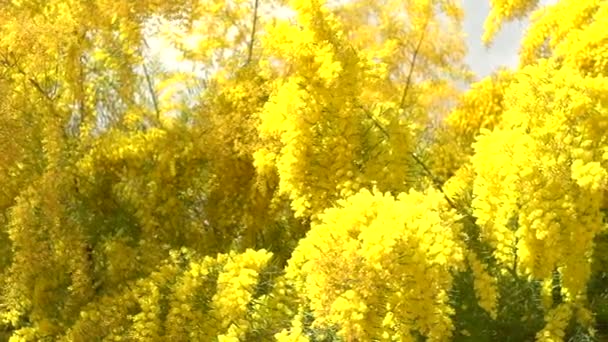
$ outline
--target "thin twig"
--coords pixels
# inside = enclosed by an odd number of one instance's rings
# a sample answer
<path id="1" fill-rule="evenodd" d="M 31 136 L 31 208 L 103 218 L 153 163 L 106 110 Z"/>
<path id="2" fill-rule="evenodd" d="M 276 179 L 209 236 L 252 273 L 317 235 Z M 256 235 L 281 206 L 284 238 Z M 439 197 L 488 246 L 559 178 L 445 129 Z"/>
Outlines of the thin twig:
<path id="1" fill-rule="evenodd" d="M 248 53 L 247 60 L 245 65 L 247 65 L 251 62 L 253 53 L 253 47 L 255 39 L 255 35 L 258 17 L 258 14 L 259 0 L 255 0 L 254 5 L 253 17 L 252 22 L 252 26 L 249 45 L 248 48 Z"/>
<path id="2" fill-rule="evenodd" d="M 55 101 L 54 100 L 42 87 L 35 79 L 30 77 L 28 80 L 37 90 L 39 92 L 48 100 L 51 102 Z M 25 72 L 24 74 L 20 69 L 20 71 L 25 77 Z"/>
<path id="3" fill-rule="evenodd" d="M 399 108 L 403 109 L 405 105 L 405 101 L 407 96 L 407 94 L 411 85 L 413 73 L 416 61 L 423 41 L 425 36 L 427 25 L 428 27 L 428 18 L 421 33 L 411 61 L 405 87 L 404 88 L 401 99 Z"/>
<path id="4" fill-rule="evenodd" d="M 2 58 L 1 63 L 7 68 L 15 68 L 22 76 L 26 77 L 28 82 L 36 88 L 36 90 L 42 94 L 45 98 L 51 102 L 53 102 L 54 98 L 50 96 L 48 92 L 44 90 L 44 89 L 40 84 L 34 77 L 30 77 L 16 62 L 12 63 L 9 62 L 8 57 L 3 54 L 1 56 Z"/>
<path id="5" fill-rule="evenodd" d="M 441 180 L 439 180 L 419 157 L 413 152 L 408 152 L 414 160 L 424 171 L 430 178 L 431 180 L 437 188 L 444 196 L 449 205 L 454 209 L 460 212 L 462 210 L 456 206 L 456 204 L 447 195 L 444 190 Z M 363 110 L 368 117 L 374 124 L 384 135 L 388 139 L 390 139 L 390 136 L 387 130 L 375 119 L 371 113 L 361 106 L 359 108 Z"/>
<path id="6" fill-rule="evenodd" d="M 152 81 L 149 74 L 146 66 L 144 62 L 142 65 L 148 89 L 150 93 L 155 111 L 156 112 L 157 120 L 160 120 L 160 111 L 157 96 L 153 86 Z"/>
<path id="7" fill-rule="evenodd" d="M 154 90 L 153 84 L 146 66 L 145 62 L 143 63 L 142 64 L 144 73 L 146 80 L 147 86 L 150 93 L 155 111 L 156 112 L 157 120 L 160 120 L 160 112 L 157 95 L 155 91 Z M 150 50 L 150 46 L 145 38 L 143 38 L 143 42 L 145 47 Z"/>
<path id="8" fill-rule="evenodd" d="M 366 109 L 363 106 L 359 105 L 358 108 L 360 108 L 366 115 L 374 124 L 386 137 L 387 139 L 391 137 L 389 135 L 388 133 L 377 120 L 373 117 L 372 113 L 371 113 Z"/>
<path id="9" fill-rule="evenodd" d="M 449 197 L 445 192 L 443 188 L 442 181 L 437 178 L 436 178 L 432 172 L 420 158 L 413 152 L 409 152 L 409 153 L 417 164 L 418 164 L 422 167 L 425 172 L 431 179 L 431 180 L 444 196 L 449 205 L 454 209 L 458 211 L 461 211 Z"/>

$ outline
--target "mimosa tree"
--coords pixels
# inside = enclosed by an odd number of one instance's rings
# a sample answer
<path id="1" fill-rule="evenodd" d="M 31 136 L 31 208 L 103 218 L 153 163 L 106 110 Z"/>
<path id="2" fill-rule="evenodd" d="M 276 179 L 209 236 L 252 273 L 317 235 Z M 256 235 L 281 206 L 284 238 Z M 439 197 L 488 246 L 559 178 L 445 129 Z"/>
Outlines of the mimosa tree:
<path id="1" fill-rule="evenodd" d="M 493 1 L 484 38 L 488 45 L 503 22 L 529 16 L 532 22 L 522 43 L 518 68 L 497 71 L 460 94 L 461 84 L 471 81 L 461 31 L 463 11 L 456 0 L 366 1 L 193 1 L 25 0 L 0 3 L 0 286 L 0 339 L 15 341 L 315 341 L 588 340 L 606 332 L 601 324 L 608 320 L 606 211 L 608 174 L 608 32 L 608 3 L 600 1 L 562 1 L 540 8 L 536 1 Z M 149 40 L 159 36 L 199 71 L 179 70 L 151 55 Z"/>

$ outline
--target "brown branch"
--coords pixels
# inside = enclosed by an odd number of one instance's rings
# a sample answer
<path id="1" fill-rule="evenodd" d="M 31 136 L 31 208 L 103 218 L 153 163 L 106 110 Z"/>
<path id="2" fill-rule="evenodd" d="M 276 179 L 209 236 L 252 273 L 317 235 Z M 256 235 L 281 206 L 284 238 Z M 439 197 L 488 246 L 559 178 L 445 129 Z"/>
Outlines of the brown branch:
<path id="1" fill-rule="evenodd" d="M 360 108 L 366 115 L 374 124 L 386 137 L 387 139 L 391 137 L 389 135 L 388 133 L 377 120 L 373 117 L 372 113 L 371 113 L 361 105 L 359 105 L 358 108 Z"/>
<path id="2" fill-rule="evenodd" d="M 149 92 L 152 100 L 158 122 L 160 119 L 160 109 L 159 107 L 157 95 L 154 89 L 152 81 L 150 75 L 146 66 L 145 61 L 142 64 L 142 65 L 147 86 Z M 150 49 L 150 47 L 146 39 L 144 38 L 143 37 L 143 42 L 144 46 L 148 49 Z"/>
<path id="3" fill-rule="evenodd" d="M 144 62 L 142 65 L 148 89 L 150 93 L 154 108 L 156 113 L 157 121 L 161 120 L 160 119 L 160 111 L 157 96 L 152 83 L 149 73 L 145 64 Z"/>
<path id="4" fill-rule="evenodd" d="M 407 96 L 407 94 L 411 85 L 414 68 L 424 39 L 429 20 L 427 19 L 425 23 L 419 39 L 414 52 L 410 65 L 405 87 L 404 88 L 401 99 L 399 108 L 403 109 L 405 105 L 405 101 Z"/>
<path id="5" fill-rule="evenodd" d="M 48 92 L 44 90 L 44 89 L 37 80 L 33 77 L 29 77 L 25 71 L 15 62 L 11 63 L 6 55 L 0 54 L 2 58 L 1 63 L 8 69 L 15 68 L 21 75 L 25 77 L 30 84 L 48 100 L 52 102 L 54 101 L 54 98 L 50 96 Z"/>
<path id="6" fill-rule="evenodd" d="M 30 77 L 28 80 L 37 90 L 39 92 L 48 100 L 52 102 L 55 100 L 42 88 L 42 87 L 35 79 Z M 24 73 L 20 70 L 21 73 L 25 76 L 26 76 L 25 73 Z"/>
<path id="7" fill-rule="evenodd" d="M 443 188 L 442 181 L 437 178 L 436 178 L 432 172 L 420 158 L 413 152 L 409 152 L 409 153 L 417 164 L 422 167 L 425 173 L 429 176 L 431 180 L 444 196 L 449 205 L 454 209 L 458 211 L 461 211 L 461 209 L 457 207 L 453 201 L 448 197 Z"/>
<path id="8" fill-rule="evenodd" d="M 252 26 L 249 45 L 248 48 L 247 62 L 244 64 L 247 65 L 251 62 L 253 53 L 253 47 L 255 39 L 255 35 L 258 17 L 259 0 L 255 0 L 254 3 L 254 8 L 252 22 Z"/>

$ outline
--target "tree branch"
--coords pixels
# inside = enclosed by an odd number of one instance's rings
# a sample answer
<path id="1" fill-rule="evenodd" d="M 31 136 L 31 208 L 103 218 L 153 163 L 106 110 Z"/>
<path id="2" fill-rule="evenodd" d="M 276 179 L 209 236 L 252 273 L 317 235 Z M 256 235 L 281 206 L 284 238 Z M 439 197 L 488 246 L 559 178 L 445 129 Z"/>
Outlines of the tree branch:
<path id="1" fill-rule="evenodd" d="M 454 209 L 460 212 L 463 211 L 457 207 L 455 203 L 447 195 L 444 190 L 441 180 L 438 179 L 420 158 L 413 152 L 408 152 L 417 164 L 421 167 L 431 180 L 437 188 L 444 196 L 449 205 Z M 390 136 L 387 130 L 374 118 L 372 114 L 363 107 L 359 106 L 374 124 L 384 135 L 388 139 L 390 139 Z"/>
<path id="2" fill-rule="evenodd" d="M 155 111 L 156 113 L 157 120 L 161 121 L 160 120 L 160 111 L 157 96 L 152 83 L 149 73 L 145 64 L 144 62 L 142 65 L 148 89 L 150 93 Z"/>
<path id="3" fill-rule="evenodd" d="M 405 101 L 407 96 L 407 94 L 411 85 L 413 73 L 416 61 L 421 48 L 422 43 L 424 39 L 429 20 L 427 19 L 425 23 L 419 39 L 413 54 L 412 61 L 411 59 L 408 75 L 406 80 L 406 84 L 403 91 L 401 99 L 399 108 L 403 109 L 405 105 Z"/>
<path id="4" fill-rule="evenodd" d="M 431 178 L 431 180 L 439 190 L 443 193 L 446 200 L 450 206 L 454 209 L 458 211 L 461 211 L 449 197 L 445 192 L 443 188 L 442 181 L 437 178 L 436 178 L 432 172 L 420 158 L 413 152 L 409 152 L 409 153 L 417 164 L 422 167 L 422 168 L 427 175 Z"/>
<path id="5" fill-rule="evenodd" d="M 156 112 L 157 120 L 160 120 L 160 111 L 157 96 L 153 86 L 151 78 L 146 66 L 145 61 L 142 64 L 147 86 L 150 93 L 155 111 Z M 150 47 L 146 39 L 144 38 L 143 37 L 143 42 L 146 48 L 150 50 Z"/>
<path id="6" fill-rule="evenodd" d="M 34 77 L 30 77 L 16 62 L 11 63 L 8 58 L 9 57 L 2 54 L 0 54 L 2 58 L 1 63 L 7 68 L 15 68 L 17 71 L 19 73 L 26 78 L 29 83 L 48 100 L 53 103 L 54 98 L 50 96 L 48 92 L 44 90 L 44 89 L 40 84 Z"/>
<path id="7" fill-rule="evenodd" d="M 255 39 L 255 35 L 258 17 L 259 0 L 254 0 L 254 6 L 252 22 L 252 26 L 249 45 L 248 48 L 247 62 L 244 64 L 247 65 L 251 62 L 253 53 L 253 47 Z"/>

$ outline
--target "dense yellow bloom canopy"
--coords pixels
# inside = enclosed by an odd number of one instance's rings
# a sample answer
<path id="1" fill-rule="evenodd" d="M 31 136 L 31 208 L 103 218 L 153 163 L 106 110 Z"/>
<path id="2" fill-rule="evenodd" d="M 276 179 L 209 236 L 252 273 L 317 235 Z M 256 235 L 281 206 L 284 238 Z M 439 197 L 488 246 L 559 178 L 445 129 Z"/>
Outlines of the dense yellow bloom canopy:
<path id="1" fill-rule="evenodd" d="M 461 30 L 464 13 L 458 0 L 322 1 L 202 0 L 198 1 L 18 0 L 0 2 L 0 341 L 489 341 L 585 341 L 604 338 L 608 321 L 608 236 L 606 215 L 608 199 L 608 1 L 562 0 L 543 7 L 533 0 L 492 0 L 484 38 L 488 43 L 504 22 L 529 17 L 530 25 L 521 45 L 519 67 L 499 70 L 462 90 L 473 78 L 464 60 L 466 51 Z M 151 47 L 156 40 L 179 56 L 179 61 L 160 60 Z"/>

